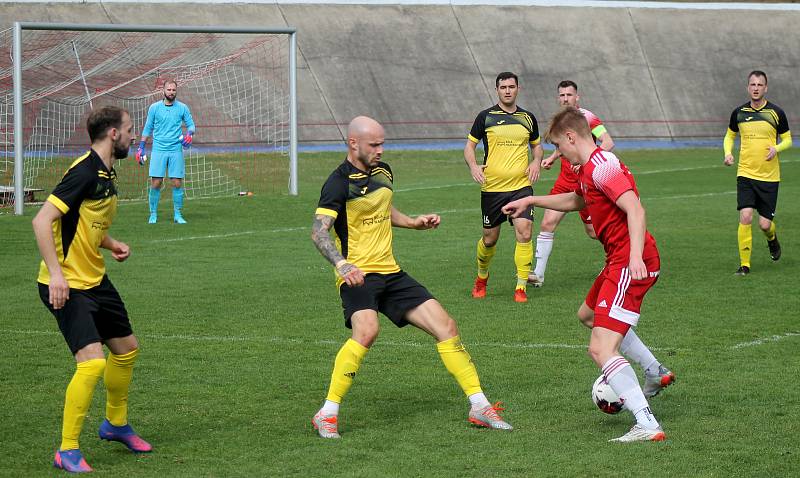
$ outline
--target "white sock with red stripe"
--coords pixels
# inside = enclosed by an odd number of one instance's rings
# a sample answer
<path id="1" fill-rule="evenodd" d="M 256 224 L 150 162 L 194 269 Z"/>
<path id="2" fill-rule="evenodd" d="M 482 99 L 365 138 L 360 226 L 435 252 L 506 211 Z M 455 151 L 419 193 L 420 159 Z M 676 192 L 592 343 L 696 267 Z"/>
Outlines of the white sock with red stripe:
<path id="1" fill-rule="evenodd" d="M 624 337 L 620 347 L 620 352 L 627 357 L 633 360 L 641 366 L 645 371 L 651 375 L 658 373 L 658 369 L 661 364 L 658 361 L 647 346 L 643 343 L 631 327 Z"/>
<path id="2" fill-rule="evenodd" d="M 633 413 L 638 424 L 647 429 L 655 429 L 659 428 L 659 424 L 655 418 L 643 393 L 635 373 L 631 366 L 623 356 L 613 356 L 602 366 L 602 371 L 607 381 L 614 391 L 618 395 L 622 398 L 624 407 Z"/>
<path id="3" fill-rule="evenodd" d="M 535 253 L 536 263 L 534 272 L 540 279 L 545 277 L 544 276 L 548 260 L 553 248 L 554 232 L 540 232 L 537 236 L 536 249 Z"/>

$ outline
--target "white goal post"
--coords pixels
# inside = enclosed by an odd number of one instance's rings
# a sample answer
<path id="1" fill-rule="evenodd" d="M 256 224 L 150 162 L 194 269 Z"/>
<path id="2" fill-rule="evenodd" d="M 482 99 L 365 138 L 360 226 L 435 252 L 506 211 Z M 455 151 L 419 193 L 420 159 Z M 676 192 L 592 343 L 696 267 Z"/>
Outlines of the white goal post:
<path id="1" fill-rule="evenodd" d="M 15 214 L 22 215 L 25 200 L 38 191 L 46 193 L 56 184 L 71 162 L 89 146 L 84 124 L 92 108 L 114 104 L 130 111 L 137 139 L 142 130 L 149 105 L 162 99 L 163 82 L 174 79 L 178 85 L 178 98 L 189 106 L 196 124 L 195 143 L 185 152 L 186 176 L 184 181 L 187 197 L 213 197 L 231 195 L 241 191 L 274 192 L 288 185 L 288 194 L 298 195 L 297 137 L 296 28 L 210 27 L 154 25 L 77 24 L 14 22 L 11 68 L 5 68 L 0 60 L 0 83 L 13 77 L 13 95 L 0 95 L 0 175 L 4 207 L 12 200 Z M 121 198 L 142 199 L 146 196 L 148 168 L 137 166 L 131 155 L 118 163 Z M 11 145 L 9 136 L 13 136 L 13 183 L 9 166 Z"/>

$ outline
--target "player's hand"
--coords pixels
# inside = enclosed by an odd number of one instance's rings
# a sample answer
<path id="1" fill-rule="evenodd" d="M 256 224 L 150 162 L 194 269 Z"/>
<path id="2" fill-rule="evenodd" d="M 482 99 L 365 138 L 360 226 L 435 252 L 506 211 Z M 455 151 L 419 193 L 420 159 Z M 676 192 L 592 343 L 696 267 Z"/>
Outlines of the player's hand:
<path id="1" fill-rule="evenodd" d="M 119 262 L 125 261 L 130 255 L 130 249 L 128 245 L 122 242 L 116 240 L 112 243 L 112 247 L 110 249 L 112 254 L 112 258 Z"/>
<path id="2" fill-rule="evenodd" d="M 530 196 L 529 198 L 522 198 L 511 202 L 502 207 L 502 212 L 507 215 L 511 216 L 512 218 L 516 218 L 520 216 L 525 210 L 530 208 L 532 204 Z"/>
<path id="3" fill-rule="evenodd" d="M 470 165 L 470 170 L 473 180 L 477 183 L 482 185 L 485 181 L 484 170 L 486 167 L 486 165 L 477 165 L 477 163 L 474 167 Z"/>
<path id="4" fill-rule="evenodd" d="M 344 261 L 340 266 L 336 267 L 336 271 L 342 278 L 348 286 L 353 287 L 364 285 L 364 273 L 355 265 Z"/>
<path id="5" fill-rule="evenodd" d="M 147 158 L 144 147 L 140 145 L 137 149 L 136 156 L 135 155 L 136 160 L 139 165 L 144 165 L 145 161 L 146 162 Z"/>
<path id="6" fill-rule="evenodd" d="M 425 215 L 420 215 L 414 218 L 414 229 L 423 230 L 430 229 L 434 229 L 438 227 L 441 221 L 440 216 L 435 214 L 423 214 Z"/>
<path id="7" fill-rule="evenodd" d="M 558 157 L 558 150 L 555 150 L 551 155 L 541 161 L 541 167 L 547 170 L 549 170 L 552 166 L 555 161 Z"/>
<path id="8" fill-rule="evenodd" d="M 725 155 L 723 163 L 727 166 L 732 166 L 730 165 L 734 164 L 734 159 L 733 155 L 729 154 L 727 155 Z"/>
<path id="9" fill-rule="evenodd" d="M 184 148 L 188 148 L 192 143 L 193 137 L 192 133 L 186 133 L 188 134 L 184 135 L 181 143 Z"/>
<path id="10" fill-rule="evenodd" d="M 648 277 L 648 272 L 644 263 L 641 257 L 631 257 L 629 264 L 629 272 L 633 280 L 640 280 L 644 279 Z"/>
<path id="11" fill-rule="evenodd" d="M 537 182 L 540 176 L 541 166 L 541 162 L 534 160 L 529 165 L 526 170 L 526 173 L 531 183 L 533 184 Z"/>
<path id="12" fill-rule="evenodd" d="M 69 286 L 62 273 L 54 274 L 51 273 L 49 285 L 49 301 L 54 309 L 62 309 L 69 297 Z"/>
<path id="13" fill-rule="evenodd" d="M 770 161 L 777 155 L 777 151 L 775 148 L 775 147 L 770 146 L 768 150 L 768 153 L 766 157 L 766 161 Z"/>

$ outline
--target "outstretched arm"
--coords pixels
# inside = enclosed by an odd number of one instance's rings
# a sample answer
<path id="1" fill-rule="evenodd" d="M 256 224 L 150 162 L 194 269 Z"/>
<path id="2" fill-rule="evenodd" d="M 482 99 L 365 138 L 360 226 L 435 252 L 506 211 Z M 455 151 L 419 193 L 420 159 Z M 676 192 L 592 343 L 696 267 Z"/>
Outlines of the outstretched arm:
<path id="1" fill-rule="evenodd" d="M 419 215 L 413 218 L 404 214 L 392 206 L 391 211 L 391 220 L 392 226 L 413 229 L 422 230 L 436 228 L 440 224 L 441 220 L 440 216 L 433 214 L 427 214 Z"/>
<path id="2" fill-rule="evenodd" d="M 549 209 L 566 212 L 580 210 L 585 207 L 584 199 L 580 196 L 573 192 L 544 196 L 530 196 L 513 201 L 507 204 L 502 208 L 502 212 L 515 218 L 520 216 L 525 210 L 533 206 L 537 206 Z"/>
<path id="3" fill-rule="evenodd" d="M 316 214 L 313 219 L 311 238 L 319 252 L 334 266 L 337 272 L 347 284 L 349 286 L 358 286 L 363 284 L 364 280 L 364 273 L 356 266 L 348 262 L 338 250 L 331 239 L 329 231 L 333 225 L 335 219 L 330 216 L 322 214 Z"/>
<path id="4" fill-rule="evenodd" d="M 106 234 L 101 242 L 100 247 L 110 250 L 112 252 L 112 256 L 116 261 L 121 262 L 125 261 L 130 255 L 130 249 L 127 244 L 116 240 L 108 234 Z"/>

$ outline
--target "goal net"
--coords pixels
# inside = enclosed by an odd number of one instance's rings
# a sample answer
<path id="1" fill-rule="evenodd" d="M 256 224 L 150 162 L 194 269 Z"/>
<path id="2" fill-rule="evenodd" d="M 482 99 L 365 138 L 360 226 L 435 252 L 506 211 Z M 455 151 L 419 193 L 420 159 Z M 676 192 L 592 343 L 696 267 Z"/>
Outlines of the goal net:
<path id="1" fill-rule="evenodd" d="M 232 28 L 172 31 L 124 31 L 147 27 L 121 26 L 93 26 L 91 31 L 80 29 L 29 29 L 21 28 L 21 75 L 23 159 L 23 183 L 26 199 L 43 200 L 77 156 L 85 152 L 89 144 L 85 123 L 91 109 L 113 104 L 129 110 L 138 142 L 150 104 L 163 99 L 162 87 L 166 79 L 178 82 L 178 99 L 189 106 L 197 128 L 192 146 L 183 152 L 186 163 L 184 186 L 188 198 L 229 196 L 245 190 L 256 193 L 286 192 L 291 183 L 289 152 L 295 150 L 292 143 L 294 75 L 290 68 L 290 52 L 294 43 L 289 30 L 270 33 L 239 32 Z M 7 193 L 14 181 L 14 96 L 12 92 L 12 64 L 9 55 L 1 55 L 0 62 L 0 153 L 0 195 L 6 208 L 15 195 Z M 128 158 L 117 162 L 119 198 L 137 200 L 147 197 L 148 165 L 139 166 L 133 157 L 134 145 Z M 11 52 L 12 30 L 0 32 L 0 48 Z M 114 31 L 105 31 L 96 27 L 113 27 Z M 149 155 L 153 138 L 146 147 Z"/>

